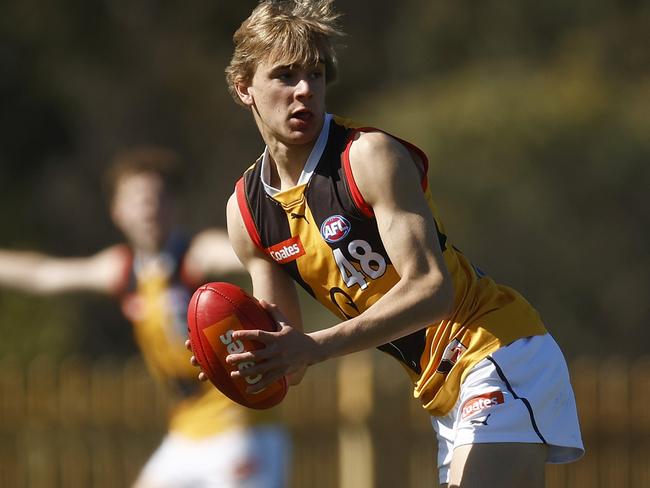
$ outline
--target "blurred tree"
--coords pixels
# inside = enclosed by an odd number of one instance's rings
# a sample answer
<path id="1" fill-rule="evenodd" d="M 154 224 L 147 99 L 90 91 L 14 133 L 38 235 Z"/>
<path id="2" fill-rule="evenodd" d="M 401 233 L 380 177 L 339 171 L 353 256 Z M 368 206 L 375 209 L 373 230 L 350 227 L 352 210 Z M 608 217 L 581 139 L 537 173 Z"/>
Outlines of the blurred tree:
<path id="1" fill-rule="evenodd" d="M 331 88 L 330 110 L 387 128 L 427 149 L 432 161 L 432 186 L 454 242 L 501 280 L 522 290 L 541 311 L 559 340 L 574 354 L 587 350 L 641 354 L 649 338 L 644 326 L 650 319 L 648 306 L 650 207 L 647 203 L 650 109 L 650 4 L 639 0 L 594 0 L 590 2 L 531 1 L 364 0 L 338 3 L 348 35 L 341 53 L 341 80 Z M 256 1 L 230 2 L 196 0 L 190 5 L 159 0 L 58 0 L 5 0 L 0 18 L 0 215 L 3 225 L 0 246 L 35 247 L 59 254 L 90 252 L 119 238 L 106 217 L 100 178 L 106 163 L 118 148 L 135 143 L 166 143 L 181 152 L 188 162 L 187 230 L 224 222 L 223 206 L 236 178 L 263 148 L 247 113 L 232 104 L 222 78 L 231 50 L 231 35 Z M 1 352 L 18 348 L 26 355 L 42 347 L 63 352 L 81 347 L 100 354 L 105 341 L 123 342 L 125 354 L 130 351 L 127 337 L 111 336 L 116 317 L 111 304 L 92 301 L 28 301 L 6 292 L 0 293 L 0 326 L 5 334 Z"/>

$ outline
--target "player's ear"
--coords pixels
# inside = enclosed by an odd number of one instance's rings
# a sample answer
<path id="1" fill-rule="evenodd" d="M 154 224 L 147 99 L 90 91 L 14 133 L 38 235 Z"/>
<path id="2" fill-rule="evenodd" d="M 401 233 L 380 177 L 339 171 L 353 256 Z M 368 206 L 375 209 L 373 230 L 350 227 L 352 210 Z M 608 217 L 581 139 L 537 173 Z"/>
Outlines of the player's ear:
<path id="1" fill-rule="evenodd" d="M 235 90 L 242 103 L 247 106 L 252 106 L 254 102 L 254 98 L 252 92 L 252 86 L 247 82 L 240 78 L 235 84 Z"/>

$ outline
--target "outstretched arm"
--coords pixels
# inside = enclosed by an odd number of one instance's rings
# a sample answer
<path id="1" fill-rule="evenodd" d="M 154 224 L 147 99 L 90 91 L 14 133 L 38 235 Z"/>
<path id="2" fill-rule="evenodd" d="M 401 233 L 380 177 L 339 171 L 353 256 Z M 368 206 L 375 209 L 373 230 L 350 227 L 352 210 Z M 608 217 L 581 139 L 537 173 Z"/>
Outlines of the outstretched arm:
<path id="1" fill-rule="evenodd" d="M 125 250 L 120 246 L 113 246 L 88 257 L 62 258 L 51 256 L 36 252 L 7 250 L 0 250 L 0 286 L 12 288 L 32 293 L 45 294 L 85 290 L 107 293 L 113 292 L 119 285 L 125 273 Z"/>
<path id="2" fill-rule="evenodd" d="M 203 277 L 213 275 L 220 276 L 244 272 L 244 267 L 233 250 L 226 231 L 222 229 L 214 228 L 210 228 L 198 233 L 193 239 L 184 261 L 185 269 L 190 276 Z"/>

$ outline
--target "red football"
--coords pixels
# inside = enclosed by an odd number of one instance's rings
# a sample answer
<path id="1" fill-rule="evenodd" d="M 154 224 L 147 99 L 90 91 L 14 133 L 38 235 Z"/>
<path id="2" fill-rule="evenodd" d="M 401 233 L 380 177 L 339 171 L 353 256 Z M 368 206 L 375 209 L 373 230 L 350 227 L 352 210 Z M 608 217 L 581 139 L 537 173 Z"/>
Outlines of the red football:
<path id="1" fill-rule="evenodd" d="M 273 331 L 277 329 L 275 322 L 258 301 L 236 285 L 222 282 L 213 282 L 202 285 L 195 291 L 190 301 L 187 314 L 189 335 L 192 351 L 202 369 L 214 385 L 225 395 L 234 401 L 249 408 L 260 409 L 270 408 L 282 401 L 287 391 L 287 383 L 284 377 L 257 394 L 246 393 L 246 389 L 260 380 L 261 375 L 232 378 L 229 373 L 237 368 L 243 371 L 254 363 L 239 363 L 239 365 L 229 365 L 225 361 L 228 354 L 260 349 L 263 345 L 254 341 L 232 339 L 232 331 L 244 329 Z"/>

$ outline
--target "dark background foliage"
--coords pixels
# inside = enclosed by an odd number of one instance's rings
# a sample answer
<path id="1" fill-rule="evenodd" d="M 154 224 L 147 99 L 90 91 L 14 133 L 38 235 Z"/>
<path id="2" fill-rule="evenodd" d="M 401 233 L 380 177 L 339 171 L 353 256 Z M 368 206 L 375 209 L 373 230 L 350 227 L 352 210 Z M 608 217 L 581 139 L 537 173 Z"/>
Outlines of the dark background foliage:
<path id="1" fill-rule="evenodd" d="M 516 287 L 536 306 L 569 356 L 585 354 L 637 356 L 647 352 L 649 312 L 650 155 L 650 5 L 636 0 L 593 0 L 589 2 L 529 1 L 358 0 L 338 3 L 348 35 L 340 52 L 341 80 L 329 89 L 329 111 L 386 129 L 424 148 L 431 160 L 430 183 L 452 241 L 497 280 Z M 251 1 L 73 0 L 6 0 L 0 22 L 0 246 L 67 255 L 89 254 L 121 238 L 108 219 L 100 178 L 115 151 L 142 142 L 163 144 L 178 150 L 186 162 L 187 173 L 182 199 L 187 230 L 224 224 L 224 204 L 237 177 L 264 147 L 248 113 L 232 103 L 222 75 L 231 53 L 231 35 L 256 2 Z M 58 356 L 78 352 L 94 355 L 133 353 L 130 333 L 111 298 L 90 296 L 32 297 L 4 290 L 0 292 L 0 354 L 14 353 L 25 359 L 45 350 Z M 308 325 L 329 321 L 314 307 L 307 305 Z"/>

